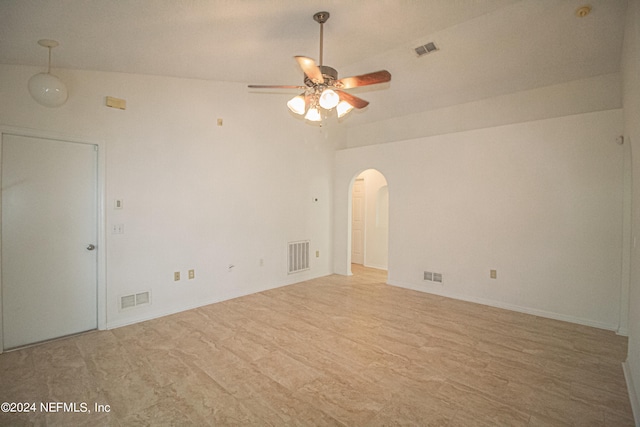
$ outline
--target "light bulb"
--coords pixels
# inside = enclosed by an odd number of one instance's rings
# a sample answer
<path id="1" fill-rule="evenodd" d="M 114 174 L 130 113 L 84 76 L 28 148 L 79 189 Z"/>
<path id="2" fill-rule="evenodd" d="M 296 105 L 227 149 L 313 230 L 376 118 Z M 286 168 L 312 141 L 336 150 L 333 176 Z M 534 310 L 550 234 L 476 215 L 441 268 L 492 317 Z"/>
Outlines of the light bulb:
<path id="1" fill-rule="evenodd" d="M 341 101 L 337 106 L 337 110 L 338 118 L 342 117 L 348 113 L 354 108 L 352 105 L 345 101 Z"/>
<path id="2" fill-rule="evenodd" d="M 336 107 L 340 101 L 338 94 L 334 91 L 330 89 L 325 89 L 320 96 L 319 103 L 321 107 L 328 110 Z"/>
<path id="3" fill-rule="evenodd" d="M 31 95 L 36 101 L 42 105 L 49 107 L 56 107 L 60 106 L 66 102 L 68 96 L 67 89 L 63 82 L 57 77 L 49 73 L 38 73 L 31 77 L 28 82 L 28 88 Z"/>
<path id="4" fill-rule="evenodd" d="M 287 102 L 287 106 L 292 112 L 296 114 L 303 115 L 305 111 L 306 105 L 304 97 L 300 95 L 298 95 Z"/>
<path id="5" fill-rule="evenodd" d="M 305 117 L 306 120 L 317 122 L 317 121 L 321 121 L 321 117 L 320 113 L 317 108 L 314 107 L 309 109 Z"/>

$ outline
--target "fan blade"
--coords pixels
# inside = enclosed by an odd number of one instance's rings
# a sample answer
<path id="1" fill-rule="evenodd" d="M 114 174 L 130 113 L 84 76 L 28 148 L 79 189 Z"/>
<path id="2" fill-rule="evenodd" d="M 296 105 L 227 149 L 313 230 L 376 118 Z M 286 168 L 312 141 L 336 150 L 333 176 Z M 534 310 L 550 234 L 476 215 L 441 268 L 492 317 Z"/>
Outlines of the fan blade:
<path id="1" fill-rule="evenodd" d="M 295 56 L 295 58 L 298 63 L 300 67 L 308 78 L 317 83 L 324 83 L 324 79 L 319 67 L 318 67 L 313 59 L 307 57 L 301 56 Z"/>
<path id="2" fill-rule="evenodd" d="M 369 102 L 346 92 L 340 90 L 336 90 L 336 94 L 337 93 L 341 101 L 346 101 L 355 108 L 360 109 L 366 107 L 369 103 Z"/>
<path id="3" fill-rule="evenodd" d="M 348 77 L 338 80 L 336 85 L 342 89 L 346 89 L 363 86 L 377 84 L 391 81 L 391 74 L 385 70 L 379 71 L 357 76 Z"/>
<path id="4" fill-rule="evenodd" d="M 275 89 L 281 89 L 279 88 L 286 89 L 305 89 L 306 87 L 307 86 L 291 85 L 248 85 L 249 88 L 268 89 L 274 88 Z"/>

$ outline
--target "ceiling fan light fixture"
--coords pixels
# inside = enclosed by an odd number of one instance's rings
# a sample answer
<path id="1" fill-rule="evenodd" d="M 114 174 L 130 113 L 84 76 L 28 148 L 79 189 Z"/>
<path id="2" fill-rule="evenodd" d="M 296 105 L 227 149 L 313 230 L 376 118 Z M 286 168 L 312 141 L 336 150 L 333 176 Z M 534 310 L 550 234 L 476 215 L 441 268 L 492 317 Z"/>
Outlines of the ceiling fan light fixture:
<path id="1" fill-rule="evenodd" d="M 354 107 L 346 101 L 340 101 L 336 107 L 338 118 L 341 118 L 350 112 Z"/>
<path id="2" fill-rule="evenodd" d="M 339 97 L 337 93 L 331 89 L 324 89 L 319 99 L 319 103 L 321 107 L 328 110 L 332 109 L 336 107 L 340 101 Z"/>
<path id="3" fill-rule="evenodd" d="M 51 63 L 51 49 L 58 46 L 58 42 L 54 40 L 43 39 L 38 41 L 38 45 L 48 48 L 49 54 L 47 73 L 39 73 L 31 77 L 28 82 L 28 89 L 33 99 L 40 104 L 47 107 L 57 107 L 63 105 L 66 101 L 68 97 L 67 89 L 64 83 L 57 77 L 50 73 Z"/>
<path id="4" fill-rule="evenodd" d="M 293 113 L 303 117 L 307 122 L 320 122 L 332 116 L 335 108 L 338 118 L 342 118 L 353 109 L 364 109 L 369 102 L 347 92 L 346 90 L 362 86 L 374 85 L 391 81 L 391 75 L 387 70 L 383 70 L 339 79 L 337 70 L 329 66 L 323 65 L 323 25 L 330 16 L 329 12 L 318 12 L 313 16 L 314 20 L 320 24 L 320 42 L 319 65 L 311 58 L 299 55 L 293 56 L 304 75 L 304 86 L 300 85 L 247 85 L 253 89 L 304 89 L 304 93 L 294 97 L 287 102 L 287 106 Z"/>
<path id="5" fill-rule="evenodd" d="M 306 104 L 305 99 L 302 95 L 298 95 L 287 102 L 287 105 L 290 110 L 294 113 L 299 115 L 303 115 L 305 112 L 306 108 Z"/>

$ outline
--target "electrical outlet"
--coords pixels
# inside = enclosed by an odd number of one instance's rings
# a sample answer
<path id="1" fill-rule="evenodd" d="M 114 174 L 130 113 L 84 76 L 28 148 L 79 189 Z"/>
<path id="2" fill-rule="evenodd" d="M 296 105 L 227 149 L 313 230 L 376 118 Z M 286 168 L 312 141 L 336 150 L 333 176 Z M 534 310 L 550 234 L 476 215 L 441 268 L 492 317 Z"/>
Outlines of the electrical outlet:
<path id="1" fill-rule="evenodd" d="M 180 279 L 180 272 L 174 272 L 174 281 L 179 281 Z"/>
<path id="2" fill-rule="evenodd" d="M 194 279 L 195 277 L 195 271 L 196 270 L 192 269 L 188 271 L 188 279 Z"/>
<path id="3" fill-rule="evenodd" d="M 490 278 L 493 279 L 497 279 L 497 270 L 492 269 L 491 271 L 490 269 Z"/>
<path id="4" fill-rule="evenodd" d="M 319 258 L 320 256 L 320 251 L 318 250 L 316 250 L 315 254 L 316 258 Z"/>
<path id="5" fill-rule="evenodd" d="M 124 224 L 113 224 L 112 227 L 112 234 L 124 234 Z"/>

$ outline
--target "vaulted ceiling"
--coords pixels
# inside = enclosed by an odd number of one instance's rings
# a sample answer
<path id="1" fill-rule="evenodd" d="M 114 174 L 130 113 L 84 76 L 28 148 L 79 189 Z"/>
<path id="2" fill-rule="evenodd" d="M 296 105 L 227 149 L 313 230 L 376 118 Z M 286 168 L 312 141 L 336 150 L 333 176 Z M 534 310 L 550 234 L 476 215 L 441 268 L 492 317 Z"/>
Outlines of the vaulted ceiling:
<path id="1" fill-rule="evenodd" d="M 46 51 L 36 43 L 41 38 L 55 39 L 61 43 L 53 52 L 53 68 L 64 68 L 159 75 L 258 84 L 302 84 L 302 74 L 292 56 L 301 54 L 318 60 L 320 26 L 311 18 L 315 12 L 329 10 L 331 17 L 324 27 L 324 64 L 337 68 L 340 78 L 385 69 L 392 73 L 392 82 L 383 85 L 351 90 L 372 104 L 344 123 L 361 123 L 500 95 L 619 71 L 627 0 L 221 0 L 1 0 L 0 5 L 0 63 L 46 66 Z M 440 50 L 418 58 L 413 48 L 433 41 Z M 576 9 L 586 4 L 592 5 L 592 12 L 584 18 L 576 17 Z M 274 107 L 286 108 L 279 97 L 274 96 Z"/>

